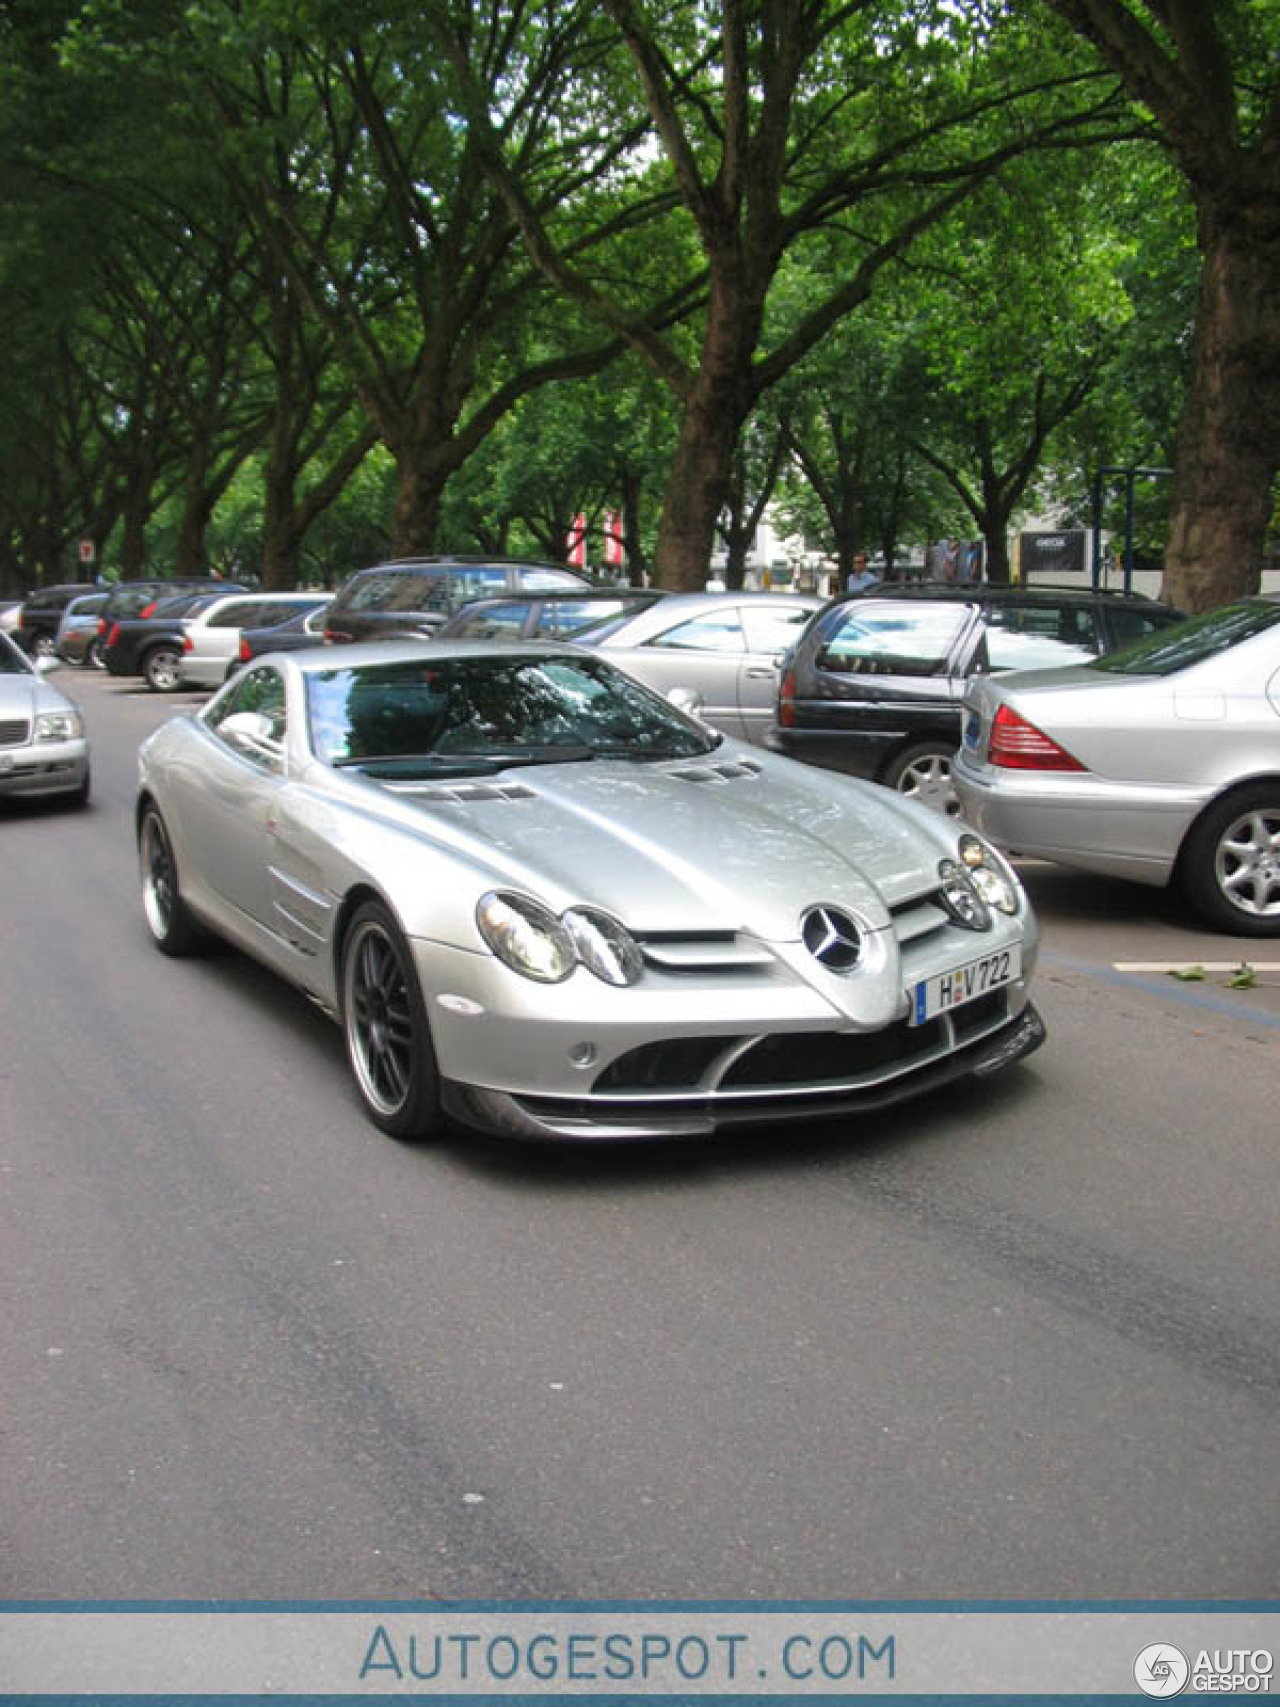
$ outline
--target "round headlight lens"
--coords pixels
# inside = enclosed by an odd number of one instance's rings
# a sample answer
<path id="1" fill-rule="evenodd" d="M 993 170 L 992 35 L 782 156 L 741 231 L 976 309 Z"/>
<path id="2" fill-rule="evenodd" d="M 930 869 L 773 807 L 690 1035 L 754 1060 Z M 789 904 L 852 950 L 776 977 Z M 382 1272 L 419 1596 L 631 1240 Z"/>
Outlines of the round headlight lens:
<path id="1" fill-rule="evenodd" d="M 564 912 L 560 922 L 569 934 L 580 963 L 605 983 L 621 986 L 633 984 L 639 980 L 643 966 L 641 951 L 629 932 L 610 915 L 592 908 L 578 907 Z"/>
<path id="2" fill-rule="evenodd" d="M 959 838 L 958 852 L 978 893 L 988 905 L 1005 914 L 1014 915 L 1019 909 L 1018 888 L 1006 863 L 1002 857 L 975 835 L 968 833 Z"/>
<path id="3" fill-rule="evenodd" d="M 992 922 L 990 910 L 975 885 L 972 874 L 954 861 L 944 858 L 939 863 L 938 872 L 941 888 L 941 899 L 954 921 L 965 928 L 977 931 L 988 931 Z"/>
<path id="4" fill-rule="evenodd" d="M 484 941 L 502 962 L 521 975 L 540 982 L 557 983 L 569 977 L 577 963 L 577 954 L 568 930 L 550 910 L 531 898 L 510 892 L 490 892 L 481 898 L 476 911 L 477 924 Z"/>

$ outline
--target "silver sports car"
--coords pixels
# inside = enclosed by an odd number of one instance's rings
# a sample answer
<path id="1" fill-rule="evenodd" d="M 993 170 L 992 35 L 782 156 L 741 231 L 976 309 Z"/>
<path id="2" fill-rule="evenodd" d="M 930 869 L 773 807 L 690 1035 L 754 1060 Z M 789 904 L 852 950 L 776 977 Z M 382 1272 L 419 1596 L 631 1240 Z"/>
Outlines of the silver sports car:
<path id="1" fill-rule="evenodd" d="M 1205 920 L 1227 933 L 1280 936 L 1280 599 L 1247 599 L 1153 634 L 1135 645 L 1083 666 L 973 681 L 969 684 L 963 745 L 952 774 L 966 820 L 1005 847 L 1082 869 L 1162 885 L 1174 879 Z"/>
<path id="2" fill-rule="evenodd" d="M 1005 859 L 964 827 L 875 787 L 803 766 L 720 737 L 596 655 L 562 646 L 405 642 L 265 656 L 198 711 L 169 720 L 141 748 L 137 824 L 145 921 L 163 953 L 189 953 L 210 927 L 298 985 L 341 1022 L 359 1094 L 373 1122 L 396 1137 L 428 1137 L 449 1119 L 507 1135 L 593 1139 L 707 1134 L 723 1126 L 852 1115 L 965 1076 L 984 1077 L 1030 1053 L 1045 1035 L 1028 993 L 1039 930 Z"/>

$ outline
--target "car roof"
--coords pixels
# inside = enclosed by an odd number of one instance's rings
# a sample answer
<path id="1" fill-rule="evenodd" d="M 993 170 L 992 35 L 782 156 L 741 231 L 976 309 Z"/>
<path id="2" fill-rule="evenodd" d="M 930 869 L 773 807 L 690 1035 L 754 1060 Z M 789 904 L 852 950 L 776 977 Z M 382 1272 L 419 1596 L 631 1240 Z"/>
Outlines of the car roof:
<path id="1" fill-rule="evenodd" d="M 833 599 L 832 604 L 881 602 L 897 600 L 930 600 L 966 603 L 995 603 L 1014 598 L 1024 601 L 1041 599 L 1055 604 L 1072 603 L 1113 603 L 1119 606 L 1140 606 L 1175 611 L 1177 607 L 1139 592 L 1044 583 L 1027 583 L 883 582 L 875 586 Z"/>

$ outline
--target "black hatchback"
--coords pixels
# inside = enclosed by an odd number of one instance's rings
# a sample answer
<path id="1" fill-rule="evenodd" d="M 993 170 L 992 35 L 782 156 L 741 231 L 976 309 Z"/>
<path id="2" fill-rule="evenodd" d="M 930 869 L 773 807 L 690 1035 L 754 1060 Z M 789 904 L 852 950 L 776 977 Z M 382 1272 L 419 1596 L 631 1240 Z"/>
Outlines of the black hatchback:
<path id="1" fill-rule="evenodd" d="M 765 739 L 768 747 L 803 761 L 877 781 L 948 812 L 957 811 L 950 766 L 960 743 L 965 681 L 973 674 L 1054 667 L 1088 661 L 1181 619 L 1181 611 L 1144 597 L 1074 588 L 924 585 L 855 595 L 832 602 L 814 614 L 785 663 L 780 678 L 775 725 Z"/>

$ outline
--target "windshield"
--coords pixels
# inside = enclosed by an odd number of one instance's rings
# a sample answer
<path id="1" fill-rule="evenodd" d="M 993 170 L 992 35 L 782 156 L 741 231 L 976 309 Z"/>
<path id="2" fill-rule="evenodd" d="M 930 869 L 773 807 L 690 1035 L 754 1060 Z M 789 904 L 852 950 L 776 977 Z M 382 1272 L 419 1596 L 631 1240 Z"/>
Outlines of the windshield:
<path id="1" fill-rule="evenodd" d="M 309 673 L 306 680 L 312 746 L 321 761 L 385 776 L 486 773 L 514 764 L 571 762 L 607 757 L 638 760 L 703 756 L 719 744 L 720 738 L 687 718 L 666 701 L 597 658 L 507 656 L 430 659 L 340 667 Z"/>
<path id="2" fill-rule="evenodd" d="M 1094 661 L 1090 669 L 1124 675 L 1167 676 L 1187 669 L 1280 623 L 1280 603 L 1249 600 L 1228 605 L 1159 630 L 1132 644 Z"/>

